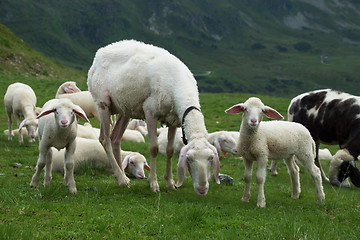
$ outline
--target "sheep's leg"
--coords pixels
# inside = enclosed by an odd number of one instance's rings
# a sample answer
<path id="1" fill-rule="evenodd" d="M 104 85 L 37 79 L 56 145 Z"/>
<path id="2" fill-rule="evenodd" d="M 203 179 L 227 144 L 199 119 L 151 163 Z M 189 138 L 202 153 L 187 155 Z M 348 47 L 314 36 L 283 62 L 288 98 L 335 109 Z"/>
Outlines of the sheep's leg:
<path id="1" fill-rule="evenodd" d="M 64 176 L 65 178 L 65 182 L 69 189 L 70 193 L 75 194 L 77 193 L 76 184 L 74 178 L 74 154 L 76 146 L 75 140 L 74 142 L 70 144 L 66 147 L 65 156 L 65 163 L 64 161 L 65 166 L 64 170 L 65 172 Z"/>
<path id="2" fill-rule="evenodd" d="M 168 141 L 166 151 L 167 160 L 166 163 L 166 170 L 164 176 L 164 177 L 166 181 L 167 182 L 166 187 L 175 189 L 175 183 L 173 179 L 172 168 L 172 158 L 174 151 L 174 140 L 176 132 L 176 127 L 174 127 L 170 126 L 168 129 Z"/>
<path id="3" fill-rule="evenodd" d="M 317 141 L 315 142 L 316 146 L 316 150 L 315 165 L 320 169 L 322 180 L 323 182 L 330 183 L 329 179 L 326 176 L 326 175 L 323 170 L 321 166 L 321 164 L 319 160 L 319 149 L 320 145 L 319 141 Z"/>
<path id="4" fill-rule="evenodd" d="M 124 170 L 122 167 L 121 148 L 121 140 L 124 133 L 126 129 L 126 127 L 129 121 L 129 119 L 130 118 L 119 115 L 110 137 L 112 145 L 113 153 L 116 160 L 121 170 L 124 171 Z"/>
<path id="5" fill-rule="evenodd" d="M 19 115 L 18 114 L 14 114 L 14 116 L 17 122 L 18 129 L 19 139 L 19 143 L 23 143 L 22 128 L 19 128 L 20 124 L 21 124 L 21 120 Z"/>
<path id="6" fill-rule="evenodd" d="M 249 161 L 244 158 L 243 159 L 243 160 L 245 168 L 244 174 L 245 186 L 243 196 L 241 200 L 243 201 L 241 202 L 249 202 L 250 196 L 250 184 L 252 176 L 252 173 L 253 161 Z"/>
<path id="7" fill-rule="evenodd" d="M 110 137 L 110 122 L 111 124 L 109 107 L 110 105 L 109 100 L 106 104 L 106 102 L 101 102 L 98 107 L 98 110 L 101 121 L 100 122 L 100 133 L 99 140 L 103 147 L 107 155 L 108 160 L 109 160 L 119 185 L 124 185 L 128 187 L 130 187 L 130 181 L 126 176 L 123 170 L 120 168 L 118 163 L 117 163 L 112 149 Z"/>
<path id="8" fill-rule="evenodd" d="M 266 177 L 266 174 L 267 160 L 258 160 L 257 163 L 256 179 L 258 187 L 258 192 L 257 207 L 264 208 L 266 205 L 266 203 L 264 191 L 264 185 Z"/>
<path id="9" fill-rule="evenodd" d="M 157 119 L 153 117 L 151 112 L 146 110 L 145 115 L 147 123 L 148 132 L 151 158 L 150 167 L 150 171 L 148 181 L 150 185 L 150 189 L 155 192 L 160 191 L 160 190 L 157 179 L 156 170 L 156 159 L 158 152 L 157 131 Z"/>
<path id="10" fill-rule="evenodd" d="M 309 172 L 315 184 L 317 193 L 317 197 L 318 201 L 323 201 L 325 198 L 325 194 L 323 190 L 321 171 L 313 162 L 312 158 L 310 157 L 306 158 L 305 156 L 297 156 L 300 162 Z"/>
<path id="11" fill-rule="evenodd" d="M 294 157 L 294 156 L 284 160 L 287 166 L 291 181 L 292 185 L 292 194 L 291 198 L 296 199 L 298 199 L 300 195 L 301 190 L 300 185 L 299 173 L 299 169 L 295 162 Z"/>
<path id="12" fill-rule="evenodd" d="M 12 121 L 11 112 L 7 112 L 8 118 L 8 131 L 9 129 L 8 136 L 8 140 L 12 140 Z"/>
<path id="13" fill-rule="evenodd" d="M 271 173 L 272 176 L 276 176 L 278 175 L 277 168 L 277 162 L 276 160 L 272 160 L 270 169 Z"/>
<path id="14" fill-rule="evenodd" d="M 45 147 L 41 145 L 41 143 L 40 142 L 39 149 L 39 157 L 37 163 L 35 172 L 32 178 L 32 180 L 30 184 L 31 187 L 37 187 L 40 177 L 41 172 L 44 167 L 46 163 L 46 158 L 50 149 Z"/>
<path id="15" fill-rule="evenodd" d="M 52 178 L 52 173 L 51 175 L 52 169 L 52 149 L 49 149 L 48 153 L 46 155 L 45 171 L 44 178 L 44 186 L 49 186 Z"/>

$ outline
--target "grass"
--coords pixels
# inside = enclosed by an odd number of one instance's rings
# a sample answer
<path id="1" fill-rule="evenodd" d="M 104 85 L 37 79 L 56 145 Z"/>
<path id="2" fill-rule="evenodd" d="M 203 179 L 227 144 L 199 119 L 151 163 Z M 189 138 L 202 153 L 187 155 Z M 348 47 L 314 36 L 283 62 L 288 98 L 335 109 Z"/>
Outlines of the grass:
<path id="1" fill-rule="evenodd" d="M 194 192 L 190 176 L 187 174 L 183 187 L 177 190 L 167 189 L 163 177 L 165 166 L 165 157 L 160 155 L 158 159 L 158 176 L 161 192 L 157 193 L 150 192 L 147 180 L 132 179 L 130 189 L 119 187 L 113 176 L 102 169 L 85 167 L 75 176 L 78 191 L 77 195 L 71 195 L 65 186 L 62 173 L 53 173 L 53 179 L 50 186 L 45 188 L 40 183 L 38 188 L 29 188 L 38 154 L 38 143 L 32 144 L 25 143 L 20 146 L 16 138 L 8 142 L 6 135 L 0 134 L 0 239 L 7 239 L 140 239 L 244 239 L 357 239 L 360 232 L 360 228 L 357 223 L 360 212 L 360 191 L 353 186 L 349 189 L 336 188 L 324 183 L 326 198 L 325 203 L 317 203 L 315 187 L 309 174 L 302 168 L 300 173 L 302 192 L 299 200 L 290 199 L 291 189 L 289 176 L 283 162 L 278 163 L 279 177 L 268 176 L 264 187 L 268 206 L 264 209 L 257 209 L 256 204 L 257 189 L 255 177 L 252 181 L 252 196 L 249 203 L 240 202 L 244 186 L 243 175 L 244 169 L 243 164 L 237 156 L 227 155 L 221 159 L 221 172 L 234 177 L 234 185 L 217 185 L 211 182 L 209 192 L 206 197 L 197 196 Z M 207 126 L 209 132 L 220 130 L 239 130 L 240 115 L 226 115 L 224 110 L 236 103 L 245 101 L 250 94 L 201 94 L 200 99 Z M 15 81 L 19 81 L 29 84 L 36 92 L 39 106 L 54 96 L 58 85 L 68 79 L 39 76 L 25 76 L 0 72 L 0 96 L 4 95 L 7 85 Z M 264 96 L 260 96 L 266 104 L 276 109 L 285 116 L 290 99 Z M 123 142 L 122 149 L 141 152 L 149 160 L 148 143 L 135 143 Z M 0 103 L 0 130 L 8 128 L 2 97 Z M 86 89 L 86 82 L 81 78 L 79 82 L 80 88 Z M 323 165 L 327 172 L 330 164 L 324 160 Z M 176 179 L 176 160 L 174 160 L 173 171 Z M 333 154 L 338 147 L 329 147 Z M 22 167 L 16 168 L 14 163 L 21 163 Z M 96 122 L 92 120 L 93 125 L 98 126 Z"/>

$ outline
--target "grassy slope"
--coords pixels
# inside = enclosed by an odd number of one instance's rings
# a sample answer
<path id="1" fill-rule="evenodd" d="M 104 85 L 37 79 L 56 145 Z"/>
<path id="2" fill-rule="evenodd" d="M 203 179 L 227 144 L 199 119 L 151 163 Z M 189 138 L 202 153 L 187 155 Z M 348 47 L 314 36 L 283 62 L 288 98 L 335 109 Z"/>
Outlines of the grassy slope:
<path id="1" fill-rule="evenodd" d="M 207 197 L 199 197 L 194 192 L 191 179 L 188 174 L 182 188 L 175 191 L 166 189 L 163 177 L 165 157 L 159 155 L 158 168 L 158 175 L 161 193 L 151 193 L 146 180 L 132 180 L 131 189 L 119 188 L 112 175 L 102 170 L 86 167 L 75 175 L 78 191 L 76 196 L 69 194 L 61 173 L 53 173 L 53 179 L 50 187 L 45 188 L 41 186 L 35 189 L 28 187 L 38 155 L 38 143 L 19 145 L 16 138 L 10 142 L 5 135 L 0 134 L 0 239 L 112 239 L 116 238 L 129 239 L 153 239 L 157 238 L 172 239 L 192 239 L 201 237 L 211 239 L 346 239 L 358 239 L 359 230 L 357 223 L 360 212 L 359 202 L 360 192 L 354 187 L 347 189 L 339 189 L 325 184 L 326 201 L 322 205 L 316 202 L 315 188 L 309 175 L 301 169 L 302 194 L 299 200 L 292 200 L 289 177 L 284 164 L 279 162 L 279 177 L 268 176 L 265 186 L 267 205 L 265 209 L 256 209 L 256 181 L 252 180 L 252 197 L 249 204 L 240 201 L 244 185 L 243 178 L 243 165 L 237 156 L 226 155 L 221 161 L 221 172 L 228 174 L 234 178 L 234 184 L 229 186 L 210 183 L 210 189 Z M 38 55 L 38 54 L 14 39 L 10 43 L 20 44 L 12 49 L 15 56 L 23 52 L 23 63 L 31 63 L 36 62 L 45 69 L 52 69 L 47 76 L 32 72 L 27 64 L 13 66 L 1 61 L 0 82 L 0 95 L 3 96 L 7 85 L 15 81 L 20 81 L 31 85 L 37 94 L 39 106 L 47 100 L 53 97 L 60 82 L 72 76 L 73 81 L 78 72 L 62 67 Z M 200 99 L 209 132 L 222 129 L 238 130 L 240 122 L 240 115 L 225 115 L 224 110 L 234 104 L 246 100 L 250 94 L 201 94 Z M 290 99 L 261 96 L 264 102 L 285 114 Z M 146 143 L 139 144 L 123 142 L 123 149 L 141 152 L 149 160 L 148 147 Z M 7 129 L 7 123 L 2 100 L 0 100 L 0 130 Z M 79 84 L 84 90 L 85 82 L 81 73 Z M 11 33 L 2 31 L 0 36 L 12 37 Z M 23 167 L 17 168 L 13 167 L 16 162 L 21 163 Z M 176 172 L 176 160 L 172 172 Z M 329 163 L 323 162 L 326 170 Z M 6 51 L 0 47 L 1 54 Z"/>

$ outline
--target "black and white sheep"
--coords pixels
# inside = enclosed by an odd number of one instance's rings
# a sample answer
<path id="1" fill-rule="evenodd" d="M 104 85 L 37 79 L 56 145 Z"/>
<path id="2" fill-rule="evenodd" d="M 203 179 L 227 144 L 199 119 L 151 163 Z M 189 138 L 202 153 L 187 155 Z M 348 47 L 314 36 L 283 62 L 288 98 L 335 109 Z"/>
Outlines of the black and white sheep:
<path id="1" fill-rule="evenodd" d="M 351 161 L 359 160 L 360 150 L 360 97 L 346 93 L 330 89 L 322 89 L 301 94 L 292 99 L 288 109 L 288 120 L 300 123 L 306 127 L 310 132 L 316 144 L 316 156 L 315 161 L 316 165 L 322 169 L 318 156 L 318 151 L 320 143 L 333 144 L 339 144 L 340 150 L 334 155 L 330 165 L 329 180 L 322 171 L 323 181 L 329 181 L 333 185 L 340 186 L 341 184 L 348 187 L 348 182 L 344 181 L 344 174 L 341 173 L 341 169 L 346 169 L 348 172 L 345 177 L 350 176 L 351 181 L 355 186 L 360 187 L 360 175 L 358 170 Z M 344 159 L 341 160 L 340 156 Z M 350 155 L 347 157 L 343 156 Z"/>

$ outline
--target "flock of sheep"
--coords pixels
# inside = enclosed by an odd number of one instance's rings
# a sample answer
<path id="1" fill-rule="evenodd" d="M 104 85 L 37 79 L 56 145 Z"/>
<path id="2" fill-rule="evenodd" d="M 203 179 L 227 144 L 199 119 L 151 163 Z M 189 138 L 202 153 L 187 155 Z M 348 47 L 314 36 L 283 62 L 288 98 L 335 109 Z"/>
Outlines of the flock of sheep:
<path id="1" fill-rule="evenodd" d="M 239 132 L 220 131 L 213 133 L 208 133 L 205 126 L 204 117 L 200 109 L 199 96 L 196 81 L 188 68 L 177 58 L 164 49 L 133 40 L 125 40 L 108 45 L 98 50 L 88 74 L 88 91 L 81 91 L 74 82 L 66 82 L 59 87 L 55 99 L 50 100 L 40 109 L 36 107 L 36 97 L 34 91 L 27 85 L 20 83 L 10 84 L 4 97 L 4 103 L 9 122 L 7 139 L 11 140 L 14 133 L 19 134 L 19 142 L 23 143 L 23 133 L 27 133 L 29 141 L 33 142 L 37 135 L 39 139 L 39 158 L 30 185 L 37 187 L 41 172 L 45 167 L 44 186 L 49 185 L 52 170 L 65 172 L 64 178 L 71 193 L 77 193 L 73 172 L 83 163 L 92 163 L 103 166 L 113 172 L 119 184 L 130 187 L 130 181 L 125 171 L 141 179 L 145 178 L 144 169 L 150 170 L 148 181 L 152 191 L 159 191 L 156 170 L 156 163 L 158 151 L 166 156 L 166 170 L 164 175 L 167 188 L 179 188 L 184 182 L 186 171 L 190 172 L 195 192 L 202 196 L 207 194 L 211 177 L 219 184 L 219 160 L 221 152 L 241 155 L 245 166 L 245 187 L 242 201 L 248 202 L 250 197 L 250 184 L 253 162 L 257 162 L 256 180 L 258 185 L 257 207 L 265 207 L 264 183 L 269 159 L 284 159 L 290 175 L 293 190 L 291 198 L 299 198 L 300 193 L 299 168 L 296 163 L 302 164 L 312 177 L 317 191 L 317 198 L 320 202 L 325 199 L 322 182 L 329 182 L 337 186 L 350 186 L 347 177 L 349 176 L 354 185 L 360 187 L 360 174 L 354 163 L 360 153 L 357 147 L 360 136 L 357 126 L 360 122 L 360 98 L 344 93 L 328 89 L 305 93 L 294 98 L 290 104 L 288 121 L 270 121 L 262 122 L 263 115 L 278 120 L 284 119 L 276 110 L 263 104 L 259 98 L 249 98 L 246 102 L 234 105 L 225 111 L 231 114 L 243 112 L 243 118 Z M 319 146 L 321 142 L 331 144 L 339 143 L 341 149 L 332 157 L 328 179 L 321 167 L 319 159 Z M 144 136 L 148 136 L 151 160 L 149 166 L 144 156 L 136 152 L 121 151 L 121 140 L 127 141 L 144 142 Z M 93 117 L 100 121 L 100 129 L 93 128 L 88 122 L 83 125 L 77 123 L 77 116 L 87 121 Z M 174 154 L 179 157 L 177 172 L 178 181 L 175 183 L 172 172 L 172 158 Z M 18 131 L 12 131 L 12 114 L 17 121 Z M 167 128 L 157 128 L 157 121 L 166 124 Z M 271 167 L 272 174 L 276 175 L 276 160 Z M 213 174 L 209 173 L 212 166 Z"/>

